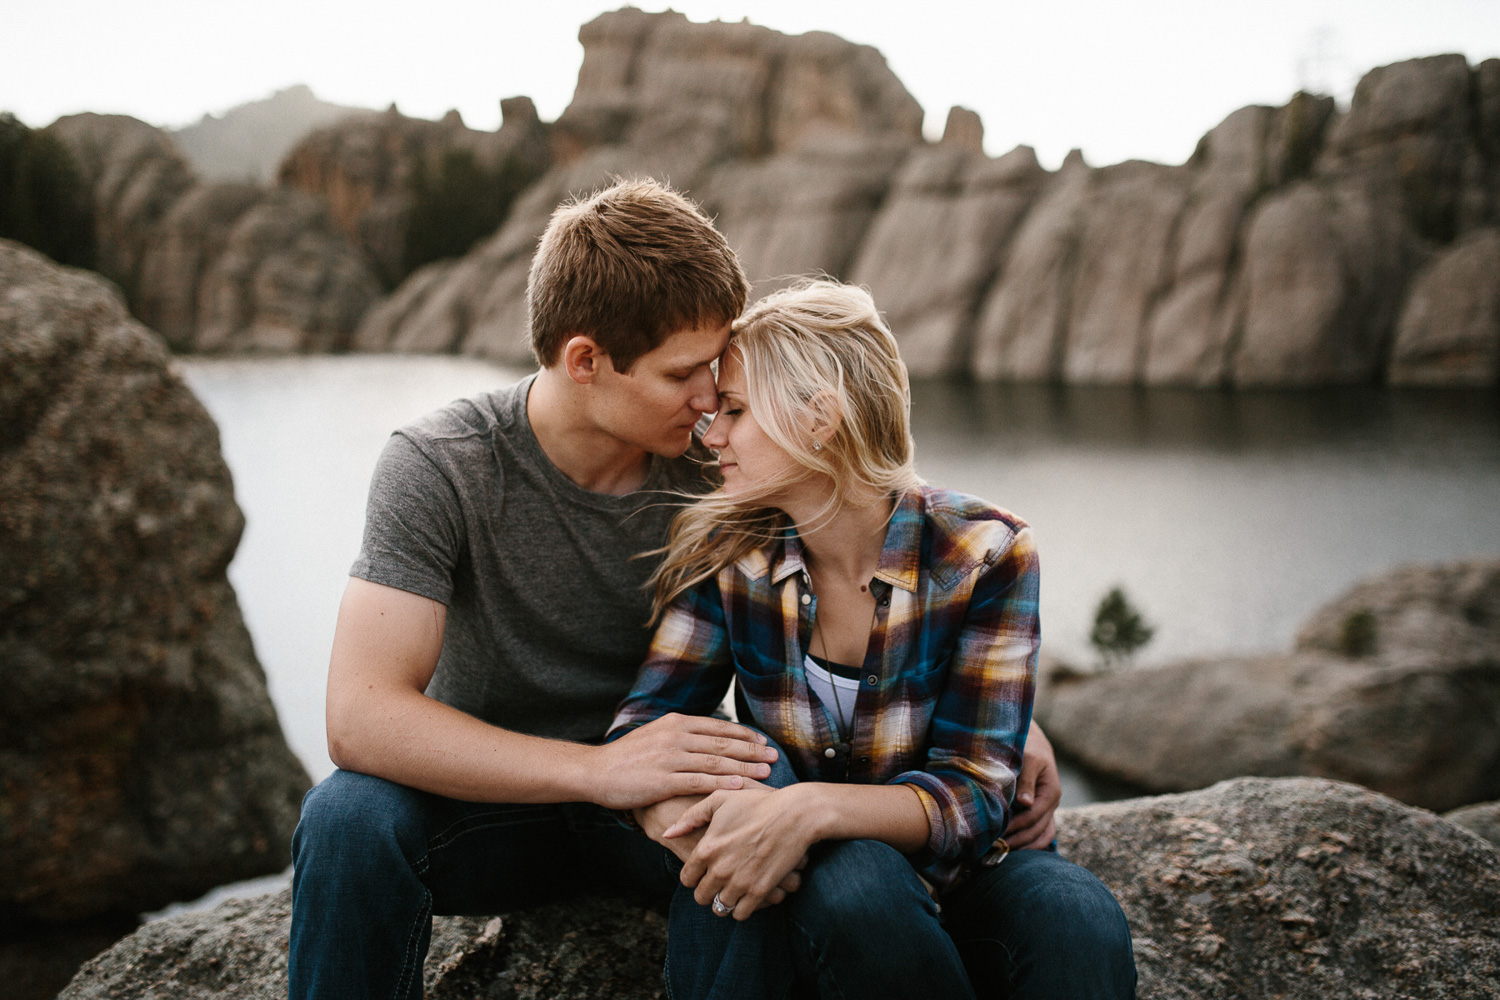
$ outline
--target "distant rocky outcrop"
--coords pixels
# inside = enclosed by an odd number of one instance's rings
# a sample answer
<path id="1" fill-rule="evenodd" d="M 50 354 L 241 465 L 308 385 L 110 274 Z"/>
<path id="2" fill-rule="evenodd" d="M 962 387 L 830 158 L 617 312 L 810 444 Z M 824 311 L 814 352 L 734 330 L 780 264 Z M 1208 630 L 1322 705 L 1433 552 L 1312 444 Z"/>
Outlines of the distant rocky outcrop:
<path id="1" fill-rule="evenodd" d="M 1080 674 L 1064 668 L 1048 672 L 1038 699 L 1038 716 L 1056 746 L 1089 768 L 1149 791 L 1181 791 L 1242 775 L 1312 775 L 1356 782 L 1417 806 L 1438 810 L 1500 798 L 1500 560 L 1401 569 L 1364 583 L 1315 613 L 1301 630 L 1293 653 L 1277 656 L 1204 660 L 1102 674 Z"/>
<path id="2" fill-rule="evenodd" d="M 244 526 L 212 420 L 171 369 L 163 341 L 129 316 L 118 290 L 92 273 L 66 269 L 17 244 L 0 241 L 0 536 L 0 661 L 6 665 L 6 694 L 0 701 L 0 924 L 7 934 L 107 914 L 137 914 L 231 881 L 281 871 L 308 777 L 284 740 L 226 572 Z"/>
<path id="3" fill-rule="evenodd" d="M 557 164 L 517 201 L 501 229 L 457 263 L 419 271 L 360 327 L 355 344 L 364 349 L 456 351 L 518 364 L 531 361 L 525 324 L 524 281 L 537 240 L 559 201 L 606 184 L 612 175 L 650 175 L 669 181 L 701 201 L 740 252 L 760 289 L 771 287 L 779 277 L 817 268 L 845 272 L 907 152 L 921 145 L 921 110 L 875 50 L 818 32 L 793 37 L 747 23 L 693 24 L 678 12 L 651 14 L 629 8 L 599 16 L 579 31 L 585 54 L 573 102 L 550 128 Z"/>
<path id="4" fill-rule="evenodd" d="M 1281 996 L 1490 998 L 1500 974 L 1500 855 L 1482 841 L 1432 815 L 1353 786 L 1310 779 L 1241 779 L 1202 792 L 1062 810 L 1058 836 L 1065 855 L 1093 870 L 1117 895 L 1132 927 L 1142 1000 L 1235 1000 Z M 660 997 L 666 923 L 659 913 L 614 900 L 581 900 L 493 918 L 437 918 L 423 984 L 428 998 L 492 996 L 586 1000 Z M 285 996 L 289 892 L 150 924 L 86 965 L 60 998 L 245 998 Z"/>
<path id="5" fill-rule="evenodd" d="M 362 349 L 461 351 L 525 364 L 523 272 L 551 206 L 605 182 L 612 171 L 667 177 L 715 215 L 761 294 L 798 274 L 822 272 L 869 285 L 892 323 L 914 373 L 1085 383 L 1233 386 L 1377 382 L 1491 386 L 1500 378 L 1500 291 L 1492 261 L 1500 228 L 1500 59 L 1470 68 L 1461 56 L 1440 56 L 1381 67 L 1365 75 L 1346 113 L 1326 97 L 1298 94 L 1282 108 L 1241 108 L 1204 137 L 1191 161 L 1178 167 L 1136 162 L 1093 168 L 1074 156 L 1056 173 L 1043 170 L 1024 146 L 995 160 L 982 153 L 982 124 L 971 111 L 952 109 L 942 143 L 920 142 L 920 110 L 874 50 L 819 33 L 790 37 L 749 24 L 693 24 L 680 14 L 625 9 L 600 16 L 579 31 L 586 52 L 573 102 L 550 130 L 559 165 L 524 197 L 506 226 L 459 264 L 422 271 L 368 318 L 355 340 Z"/>
<path id="6" fill-rule="evenodd" d="M 296 143 L 313 130 L 344 118 L 376 114 L 368 109 L 343 106 L 319 100 L 305 84 L 280 89 L 267 98 L 241 104 L 218 116 L 205 114 L 198 122 L 172 131 L 170 135 L 199 178 L 212 182 L 247 182 L 266 186 L 274 182 L 279 164 Z"/>
<path id="7" fill-rule="evenodd" d="M 374 261 L 382 280 L 393 286 L 426 260 L 412 261 L 409 235 L 414 200 L 424 187 L 433 188 L 443 183 L 445 171 L 472 170 L 476 188 L 486 183 L 515 194 L 542 173 L 552 161 L 548 133 L 529 97 L 502 100 L 502 127 L 494 133 L 468 129 L 455 110 L 437 122 L 403 116 L 393 107 L 382 114 L 352 118 L 310 133 L 287 154 L 276 173 L 281 186 L 320 196 L 328 205 L 337 227 Z M 505 204 L 473 238 L 487 235 L 500 224 Z M 461 206 L 468 214 L 483 213 L 483 204 Z M 462 226 L 464 218 L 442 219 L 447 226 Z M 453 251 L 455 257 L 470 248 L 467 242 Z"/>
<path id="8" fill-rule="evenodd" d="M 323 203 L 306 194 L 268 191 L 250 183 L 200 183 L 165 132 L 130 117 L 83 114 L 61 118 L 47 129 L 70 149 L 93 190 L 99 271 L 122 286 L 134 315 L 163 335 L 174 350 L 216 352 L 288 352 L 346 350 L 357 322 L 380 295 L 380 285 L 362 255 L 336 230 Z"/>

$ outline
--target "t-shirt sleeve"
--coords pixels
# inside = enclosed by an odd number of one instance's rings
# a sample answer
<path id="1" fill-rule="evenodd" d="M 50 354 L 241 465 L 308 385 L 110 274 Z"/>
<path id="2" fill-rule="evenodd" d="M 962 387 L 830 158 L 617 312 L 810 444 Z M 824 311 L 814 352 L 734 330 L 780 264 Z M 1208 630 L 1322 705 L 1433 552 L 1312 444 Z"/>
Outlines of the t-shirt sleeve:
<path id="1" fill-rule="evenodd" d="M 389 439 L 378 461 L 371 481 L 361 550 L 349 575 L 449 604 L 453 591 L 453 573 L 462 553 L 464 536 L 461 506 L 453 484 L 440 468 L 407 437 L 398 432 Z"/>

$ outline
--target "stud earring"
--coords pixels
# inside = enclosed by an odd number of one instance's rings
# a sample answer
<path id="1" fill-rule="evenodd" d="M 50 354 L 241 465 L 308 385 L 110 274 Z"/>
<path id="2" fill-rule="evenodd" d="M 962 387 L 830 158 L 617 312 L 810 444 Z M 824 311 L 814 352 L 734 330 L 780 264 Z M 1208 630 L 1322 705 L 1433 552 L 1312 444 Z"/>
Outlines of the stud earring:
<path id="1" fill-rule="evenodd" d="M 821 451 L 822 447 L 822 443 L 815 440 L 812 447 L 814 451 Z"/>

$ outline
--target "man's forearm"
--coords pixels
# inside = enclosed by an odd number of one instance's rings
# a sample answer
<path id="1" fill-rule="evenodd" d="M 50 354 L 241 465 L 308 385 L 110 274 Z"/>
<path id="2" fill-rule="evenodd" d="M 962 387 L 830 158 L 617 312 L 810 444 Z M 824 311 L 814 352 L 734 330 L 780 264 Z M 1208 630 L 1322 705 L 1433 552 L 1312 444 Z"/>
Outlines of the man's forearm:
<path id="1" fill-rule="evenodd" d="M 331 759 L 341 768 L 366 773 L 418 789 L 466 801 L 532 803 L 596 800 L 599 793 L 593 761 L 597 747 L 527 735 L 498 728 L 417 692 L 408 690 L 373 693 L 343 711 L 347 718 L 336 719 L 330 709 L 329 746 Z"/>

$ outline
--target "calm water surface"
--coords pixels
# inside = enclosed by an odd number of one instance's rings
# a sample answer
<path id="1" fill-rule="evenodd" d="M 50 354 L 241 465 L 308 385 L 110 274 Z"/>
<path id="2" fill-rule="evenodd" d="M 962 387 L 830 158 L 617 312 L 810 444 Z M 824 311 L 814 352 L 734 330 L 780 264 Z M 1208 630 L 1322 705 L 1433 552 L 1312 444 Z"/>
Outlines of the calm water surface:
<path id="1" fill-rule="evenodd" d="M 1139 659 L 1146 664 L 1187 656 L 1271 651 L 1286 648 L 1306 615 L 1360 578 L 1404 563 L 1500 553 L 1500 397 L 1488 392 L 1443 393 L 1354 390 L 1248 393 L 923 384 L 916 387 L 913 411 L 920 471 L 929 481 L 979 494 L 1017 512 L 1034 526 L 1042 558 L 1044 645 L 1055 656 L 1088 661 L 1087 633 L 1097 601 L 1111 586 L 1122 585 L 1158 631 Z M 217 421 L 247 528 L 230 573 L 289 740 L 316 781 L 331 771 L 322 729 L 326 668 L 338 602 L 358 547 L 369 472 L 390 430 L 454 398 L 508 383 L 524 374 L 465 359 L 364 356 L 257 360 L 182 360 L 178 367 Z M 1069 782 L 1069 801 L 1085 800 L 1090 792 Z"/>

